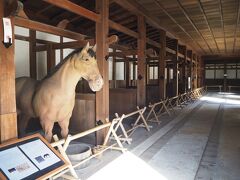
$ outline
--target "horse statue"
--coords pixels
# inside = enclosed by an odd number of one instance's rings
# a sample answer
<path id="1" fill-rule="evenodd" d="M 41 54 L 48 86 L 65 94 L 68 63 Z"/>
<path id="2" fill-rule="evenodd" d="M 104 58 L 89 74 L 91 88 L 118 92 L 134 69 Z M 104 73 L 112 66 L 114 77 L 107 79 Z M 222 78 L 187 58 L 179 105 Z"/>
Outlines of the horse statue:
<path id="1" fill-rule="evenodd" d="M 16 97 L 17 111 L 19 116 L 18 123 L 20 135 L 26 128 L 30 118 L 40 118 L 40 123 L 45 133 L 45 138 L 50 142 L 52 138 L 52 130 L 55 122 L 58 122 L 61 129 L 61 134 L 64 139 L 68 134 L 68 129 L 70 117 L 71 117 L 75 102 L 75 88 L 79 80 L 83 78 L 87 81 L 92 91 L 99 91 L 103 85 L 103 80 L 98 68 L 96 57 L 96 44 L 94 47 L 90 47 L 88 42 L 84 48 L 75 50 L 71 53 L 53 69 L 51 73 L 39 81 L 33 79 L 28 77 L 21 77 L 16 79 Z"/>

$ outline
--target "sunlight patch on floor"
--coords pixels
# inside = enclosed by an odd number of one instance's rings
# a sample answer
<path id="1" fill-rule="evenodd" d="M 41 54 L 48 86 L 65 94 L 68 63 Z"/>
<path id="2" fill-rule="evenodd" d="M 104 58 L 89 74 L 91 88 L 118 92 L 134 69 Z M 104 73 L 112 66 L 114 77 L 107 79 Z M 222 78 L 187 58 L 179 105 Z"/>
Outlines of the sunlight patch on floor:
<path id="1" fill-rule="evenodd" d="M 90 180 L 98 180 L 102 179 L 107 180 L 113 180 L 111 179 L 118 180 L 130 179 L 135 180 L 133 179 L 139 180 L 143 180 L 147 179 L 152 180 L 167 180 L 167 178 L 160 174 L 145 162 L 141 159 L 130 152 L 126 152 L 119 157 L 114 160 L 97 172 L 87 179 Z"/>
<path id="2" fill-rule="evenodd" d="M 237 98 L 240 98 L 240 96 L 234 95 L 225 95 L 225 97 L 224 98 L 214 97 L 204 96 L 200 98 L 200 100 L 205 101 L 216 103 L 232 104 L 233 105 L 240 105 L 240 100 Z M 235 98 L 234 100 L 234 96 L 236 96 Z"/>

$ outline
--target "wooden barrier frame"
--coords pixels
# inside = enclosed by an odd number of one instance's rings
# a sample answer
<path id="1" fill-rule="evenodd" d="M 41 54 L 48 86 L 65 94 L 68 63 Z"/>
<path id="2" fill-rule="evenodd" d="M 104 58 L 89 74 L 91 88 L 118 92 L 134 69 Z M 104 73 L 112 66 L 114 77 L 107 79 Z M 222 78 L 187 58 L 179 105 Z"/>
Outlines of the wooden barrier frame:
<path id="1" fill-rule="evenodd" d="M 189 92 L 183 93 L 185 94 L 180 94 L 177 96 L 170 98 L 165 99 L 167 100 L 162 101 L 152 104 L 150 103 L 148 107 L 150 108 L 150 110 L 146 118 L 146 121 L 155 122 L 159 124 L 161 123 L 161 122 L 158 117 L 163 111 L 164 109 L 170 117 L 171 114 L 169 110 L 170 107 L 174 112 L 174 107 L 179 106 L 183 109 L 183 105 L 187 105 L 189 101 L 190 103 L 199 98 L 203 95 L 204 91 L 204 87 L 202 87 Z M 158 112 L 154 111 L 157 106 L 161 106 L 161 107 Z M 150 119 L 149 119 L 153 113 L 154 117 Z M 174 103 L 171 102 L 175 101 L 174 102 Z"/>
<path id="2" fill-rule="evenodd" d="M 115 133 L 119 128 L 120 127 L 123 134 L 119 135 L 118 138 L 119 139 L 124 142 L 127 141 L 128 144 L 131 144 L 132 139 L 130 138 L 129 138 L 138 127 L 144 127 L 148 130 L 146 131 L 150 131 L 150 128 L 152 128 L 148 125 L 146 120 L 143 115 L 146 109 L 146 107 L 145 107 L 141 109 L 137 106 L 137 110 L 128 114 L 124 114 L 120 117 L 119 116 L 116 112 L 115 114 L 116 118 L 120 118 L 115 127 L 114 129 Z M 124 119 L 125 119 L 131 116 L 137 115 L 138 113 L 138 117 L 135 121 L 131 129 L 127 130 L 125 128 L 122 123 Z M 142 123 L 140 124 L 138 124 L 141 119 L 142 121 Z M 123 138 L 121 137 L 124 136 Z"/>
<path id="3" fill-rule="evenodd" d="M 166 104 L 166 99 L 165 101 L 161 101 L 153 104 L 149 104 L 149 108 L 151 108 L 146 118 L 146 121 L 153 122 L 155 122 L 159 124 L 162 122 L 159 120 L 157 115 L 159 114 L 160 115 L 163 111 L 164 109 L 166 113 L 167 112 L 168 115 L 171 116 L 171 114 L 169 110 L 167 108 L 165 104 Z M 161 106 L 158 112 L 155 111 L 155 109 L 157 106 Z M 153 113 L 154 117 L 154 118 L 148 119 L 150 118 L 152 113 Z M 153 119 L 155 118 L 155 120 Z"/>
<path id="4" fill-rule="evenodd" d="M 108 122 L 104 124 L 95 127 L 86 131 L 76 134 L 72 136 L 69 135 L 66 139 L 63 139 L 59 140 L 56 134 L 53 137 L 55 141 L 56 142 L 51 143 L 52 147 L 57 147 L 62 156 L 68 161 L 70 165 L 69 168 L 54 176 L 52 179 L 56 179 L 61 176 L 67 179 L 79 179 L 76 172 L 74 168 L 97 156 L 109 149 L 119 150 L 123 152 L 123 154 L 126 150 L 123 146 L 115 131 L 114 127 L 116 123 L 118 123 L 120 119 L 116 118 L 111 121 L 113 122 Z M 105 129 L 108 128 L 108 130 L 105 138 L 103 144 L 98 146 L 101 150 L 98 152 L 85 159 L 78 163 L 74 165 L 72 165 L 66 153 L 66 149 L 67 149 L 71 141 L 78 139 L 87 135 L 101 130 Z M 112 135 L 117 142 L 118 143 L 110 144 L 112 145 L 107 145 L 110 139 L 108 138 Z M 71 175 L 72 176 L 64 174 L 68 172 L 69 172 L 70 170 Z M 118 147 L 115 146 L 118 145 Z"/>

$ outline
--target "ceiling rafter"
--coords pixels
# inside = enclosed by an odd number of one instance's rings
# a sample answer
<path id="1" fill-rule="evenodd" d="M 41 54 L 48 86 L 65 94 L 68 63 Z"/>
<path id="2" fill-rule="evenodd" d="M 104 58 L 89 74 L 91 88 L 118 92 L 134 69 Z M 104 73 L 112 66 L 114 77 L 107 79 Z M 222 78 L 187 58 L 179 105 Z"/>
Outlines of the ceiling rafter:
<path id="1" fill-rule="evenodd" d="M 237 38 L 236 37 L 239 23 L 240 17 L 240 1 L 238 1 L 238 7 L 237 16 L 237 20 L 235 28 L 234 36 L 233 51 L 232 50 L 233 54 L 235 52 L 236 44 L 236 40 Z"/>
<path id="2" fill-rule="evenodd" d="M 204 16 L 204 18 L 207 24 L 209 31 L 210 31 L 213 38 L 215 44 L 219 53 L 220 53 L 219 47 L 217 43 L 212 29 L 210 25 L 207 17 L 204 9 L 202 4 L 201 0 L 198 0 L 198 4 L 200 8 L 200 9 L 202 12 Z"/>
<path id="3" fill-rule="evenodd" d="M 224 43 L 225 49 L 225 53 L 227 53 L 226 41 L 225 34 L 224 20 L 223 17 L 222 2 L 222 0 L 219 0 L 219 6 L 221 21 L 223 33 Z"/>
<path id="4" fill-rule="evenodd" d="M 204 41 L 207 46 L 212 54 L 213 54 L 213 52 L 211 48 L 206 40 L 202 34 L 199 30 L 196 25 L 193 21 L 189 16 L 187 12 L 179 0 L 177 0 L 178 4 L 178 8 L 179 6 L 181 10 L 185 16 L 188 20 L 195 30 Z"/>
<path id="5" fill-rule="evenodd" d="M 51 4 L 47 6 L 36 13 L 36 15 L 42 14 L 44 12 L 48 10 L 53 7 L 55 6 Z"/>
<path id="6" fill-rule="evenodd" d="M 154 1 L 167 16 L 181 29 L 194 43 L 198 45 L 204 54 L 206 54 L 205 50 L 204 50 L 198 42 L 194 40 L 192 36 L 177 22 L 173 16 L 168 13 L 168 12 L 162 5 L 159 1 L 160 0 L 154 0 Z"/>

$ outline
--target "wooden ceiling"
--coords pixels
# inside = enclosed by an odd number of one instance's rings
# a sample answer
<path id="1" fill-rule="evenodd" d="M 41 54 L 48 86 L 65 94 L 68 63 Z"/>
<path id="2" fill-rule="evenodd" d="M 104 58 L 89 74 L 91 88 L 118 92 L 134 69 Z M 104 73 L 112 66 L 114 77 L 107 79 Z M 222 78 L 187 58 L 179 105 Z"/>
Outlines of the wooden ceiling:
<path id="1" fill-rule="evenodd" d="M 240 45 L 240 27 L 239 22 L 240 0 L 139 0 L 138 3 L 145 7 L 149 11 L 157 18 L 161 21 L 161 25 L 167 29 L 172 32 L 177 36 L 182 38 L 186 40 L 186 42 L 205 54 L 227 54 L 231 55 L 235 54 L 239 55 Z"/>
<path id="2" fill-rule="evenodd" d="M 159 43 L 160 38 L 159 27 L 168 31 L 167 47 L 171 47 L 173 37 L 179 38 L 180 42 L 191 46 L 194 50 L 203 55 L 223 55 L 240 56 L 240 27 L 239 23 L 240 15 L 240 0 L 110 0 L 110 6 L 109 19 L 126 27 L 137 33 L 137 15 L 140 11 L 145 13 L 147 17 L 147 37 Z M 29 18 L 35 20 L 56 26 L 61 21 L 66 18 L 70 22 L 66 28 L 91 37 L 95 37 L 95 23 L 92 21 L 60 8 L 47 3 L 41 0 L 21 0 L 24 5 L 24 9 Z M 110 34 L 117 34 L 120 39 L 120 44 L 125 44 L 135 48 L 137 43 L 136 39 L 132 37 L 112 29 L 110 29 Z M 95 0 L 71 0 L 71 1 L 92 11 L 95 11 Z M 124 3 L 135 6 L 139 11 L 137 11 L 129 6 L 122 7 Z"/>

